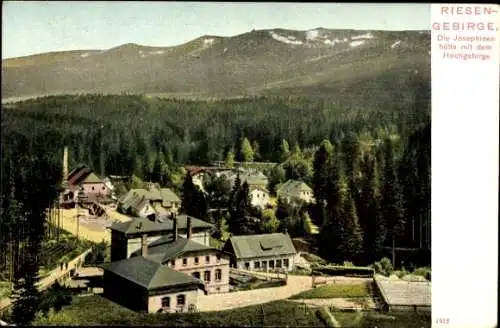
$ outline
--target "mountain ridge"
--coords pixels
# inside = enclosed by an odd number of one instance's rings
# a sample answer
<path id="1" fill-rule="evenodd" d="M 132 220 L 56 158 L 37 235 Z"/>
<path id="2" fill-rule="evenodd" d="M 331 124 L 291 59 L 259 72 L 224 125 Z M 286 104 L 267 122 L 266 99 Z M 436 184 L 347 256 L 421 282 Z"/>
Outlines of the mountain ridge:
<path id="1" fill-rule="evenodd" d="M 109 49 L 75 50 L 45 53 L 2 60 L 2 101 L 10 99 L 70 93 L 110 93 L 167 94 L 176 97 L 238 97 L 273 94 L 286 94 L 291 89 L 300 95 L 331 96 L 336 93 L 335 83 L 346 85 L 351 81 L 371 81 L 377 79 L 377 75 L 392 70 L 395 76 L 401 76 L 401 70 L 419 71 L 423 78 L 430 78 L 430 31 L 387 31 L 343 29 L 335 30 L 318 27 L 304 31 L 275 28 L 256 30 L 229 37 L 204 35 L 176 46 L 147 46 L 134 43 L 127 43 Z M 321 93 L 309 91 L 318 85 L 322 87 L 329 86 Z"/>

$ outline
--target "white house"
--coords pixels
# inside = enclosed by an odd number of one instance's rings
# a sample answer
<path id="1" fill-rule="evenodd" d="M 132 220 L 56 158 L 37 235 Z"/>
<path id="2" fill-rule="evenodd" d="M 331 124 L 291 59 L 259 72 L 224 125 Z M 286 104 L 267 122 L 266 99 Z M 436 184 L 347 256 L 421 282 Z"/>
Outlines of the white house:
<path id="1" fill-rule="evenodd" d="M 269 192 L 265 188 L 258 186 L 253 186 L 251 187 L 250 188 L 250 197 L 251 205 L 255 207 L 263 209 L 264 208 L 269 205 L 270 205 L 270 201 Z"/>

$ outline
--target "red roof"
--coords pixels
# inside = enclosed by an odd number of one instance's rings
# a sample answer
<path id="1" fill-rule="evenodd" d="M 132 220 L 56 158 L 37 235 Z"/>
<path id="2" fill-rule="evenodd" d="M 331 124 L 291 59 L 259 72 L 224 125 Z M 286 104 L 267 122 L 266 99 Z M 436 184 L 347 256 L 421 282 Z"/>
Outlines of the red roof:
<path id="1" fill-rule="evenodd" d="M 82 167 L 70 177 L 68 181 L 68 185 L 77 185 L 83 181 L 91 172 L 91 170 L 90 169 L 86 167 Z"/>

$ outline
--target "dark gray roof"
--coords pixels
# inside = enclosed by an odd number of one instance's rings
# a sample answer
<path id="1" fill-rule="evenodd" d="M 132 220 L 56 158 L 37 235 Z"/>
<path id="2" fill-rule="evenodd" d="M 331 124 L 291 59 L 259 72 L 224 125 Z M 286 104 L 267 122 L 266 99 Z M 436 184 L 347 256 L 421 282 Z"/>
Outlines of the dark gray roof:
<path id="1" fill-rule="evenodd" d="M 275 233 L 271 234 L 252 235 L 236 236 L 232 236 L 227 242 L 231 244 L 235 254 L 236 258 L 240 259 L 273 256 L 277 256 L 295 254 L 296 252 L 295 248 L 289 235 L 281 233 Z"/>
<path id="2" fill-rule="evenodd" d="M 160 223 L 158 222 L 154 222 L 148 219 L 144 218 L 134 218 L 130 220 L 125 222 L 116 222 L 111 225 L 110 229 L 121 232 L 125 234 L 135 234 L 151 232 L 162 231 L 173 231 L 173 222 L 169 219 L 165 219 L 165 221 Z M 213 225 L 209 223 L 199 219 L 192 217 L 191 218 L 192 229 L 212 229 Z M 187 220 L 188 216 L 184 215 L 177 215 L 177 225 L 179 230 L 187 230 Z"/>
<path id="3" fill-rule="evenodd" d="M 176 271 L 166 266 L 141 256 L 131 257 L 131 258 L 119 261 L 107 263 L 102 266 L 104 270 L 111 272 L 149 290 L 166 287 L 169 287 L 185 285 L 198 285 L 202 287 L 204 283 L 190 275 Z"/>
<path id="4" fill-rule="evenodd" d="M 201 244 L 192 240 L 180 237 L 174 242 L 172 234 L 167 236 L 163 236 L 159 239 L 153 242 L 148 245 L 148 254 L 147 258 L 155 262 L 164 263 L 181 256 L 186 253 L 207 250 L 211 250 L 218 251 L 218 249 Z M 133 253 L 133 255 L 140 255 L 143 250 L 138 250 Z"/>

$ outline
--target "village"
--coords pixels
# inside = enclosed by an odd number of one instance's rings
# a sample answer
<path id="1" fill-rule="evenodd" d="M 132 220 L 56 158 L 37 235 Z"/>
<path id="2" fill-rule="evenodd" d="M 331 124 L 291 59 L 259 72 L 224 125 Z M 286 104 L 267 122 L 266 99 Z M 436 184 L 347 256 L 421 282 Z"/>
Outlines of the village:
<path id="1" fill-rule="evenodd" d="M 236 235 L 220 234 L 214 239 L 215 224 L 181 212 L 181 197 L 171 190 L 153 182 L 145 182 L 145 188 L 131 189 L 118 196 L 114 185 L 127 177 L 111 176 L 102 178 L 86 165 L 80 165 L 68 171 L 68 151 L 65 147 L 63 162 L 64 178 L 57 210 L 50 210 L 51 219 L 79 239 L 105 244 L 110 258 L 100 263 L 85 263 L 96 247 L 90 248 L 76 258 L 68 261 L 49 276 L 44 284 L 46 288 L 55 282 L 81 291 L 86 295 L 99 295 L 128 309 L 143 313 L 170 313 L 220 311 L 288 299 L 330 286 L 365 290 L 361 294 L 327 298 L 323 295 L 294 300 L 313 308 L 330 307 L 344 311 L 395 311 L 429 312 L 431 307 L 431 283 L 425 279 L 400 279 L 376 274 L 372 268 L 355 267 L 343 269 L 332 275 L 321 271 L 329 266 L 315 263 L 314 249 L 306 237 L 316 235 L 320 229 L 309 220 L 304 222 L 305 238 L 292 238 L 286 230 L 272 233 Z M 237 167 L 229 170 L 221 162 L 213 166 L 188 166 L 184 168 L 199 192 L 204 192 L 204 181 L 210 177 L 224 177 L 233 187 L 235 183 L 247 183 L 252 207 L 263 210 L 275 208 L 277 199 L 291 203 L 315 203 L 313 189 L 302 181 L 289 180 L 276 186 L 276 198 L 268 191 L 268 179 L 260 170 Z M 362 302 L 350 296 L 361 296 Z M 339 326 L 331 312 L 329 316 Z"/>

